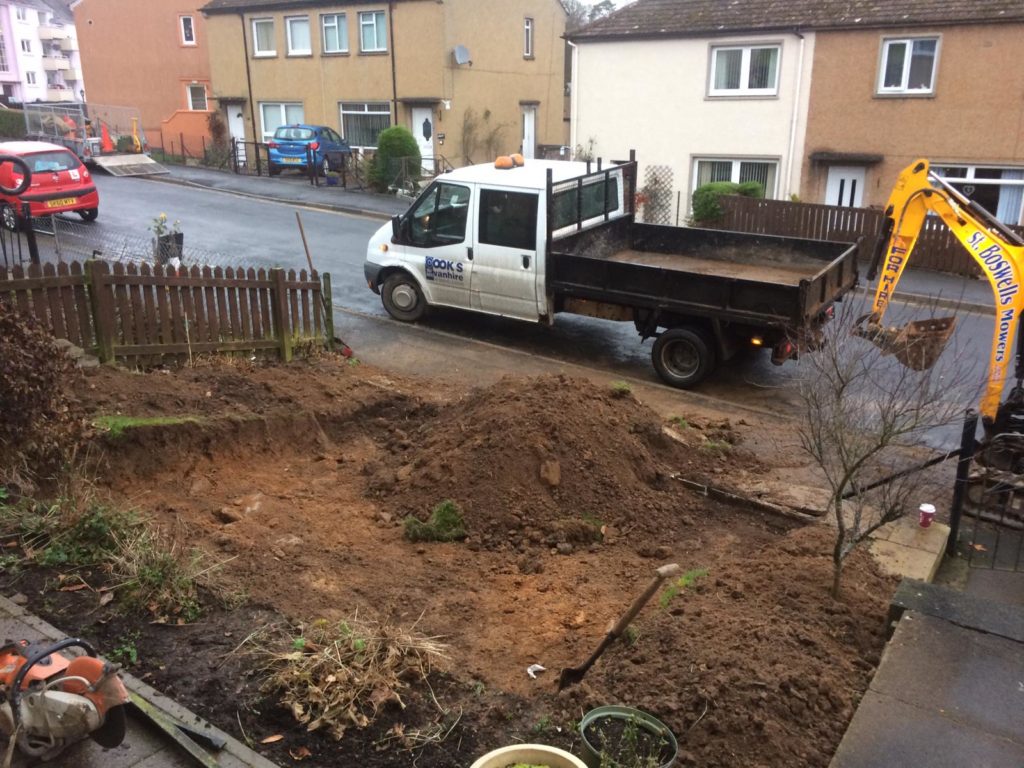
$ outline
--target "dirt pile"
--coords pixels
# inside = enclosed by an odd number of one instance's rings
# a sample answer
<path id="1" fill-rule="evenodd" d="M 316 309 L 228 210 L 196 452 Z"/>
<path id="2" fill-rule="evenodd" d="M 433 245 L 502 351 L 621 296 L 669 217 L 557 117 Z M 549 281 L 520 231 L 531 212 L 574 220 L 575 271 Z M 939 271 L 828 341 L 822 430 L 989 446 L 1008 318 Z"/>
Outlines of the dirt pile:
<path id="1" fill-rule="evenodd" d="M 462 508 L 471 540 L 489 548 L 527 544 L 550 546 L 584 544 L 600 540 L 602 535 L 659 534 L 678 529 L 699 505 L 669 477 L 688 460 L 689 449 L 664 435 L 659 418 L 627 392 L 559 375 L 525 379 L 506 378 L 448 405 L 410 431 L 395 429 L 384 445 L 389 454 L 379 467 L 373 468 L 368 489 L 396 514 L 424 518 L 437 503 L 450 498 Z"/>
<path id="2" fill-rule="evenodd" d="M 834 602 L 827 593 L 831 580 L 830 531 L 822 526 L 797 530 L 747 557 L 731 556 L 711 567 L 711 572 L 696 588 L 680 594 L 638 624 L 639 640 L 631 647 L 615 646 L 577 695 L 583 706 L 621 702 L 645 709 L 665 720 L 679 738 L 681 766 L 824 766 L 835 750 L 878 661 L 884 642 L 884 618 L 887 598 L 893 592 L 893 580 L 880 575 L 869 554 L 854 552 L 845 569 L 843 599 Z"/>

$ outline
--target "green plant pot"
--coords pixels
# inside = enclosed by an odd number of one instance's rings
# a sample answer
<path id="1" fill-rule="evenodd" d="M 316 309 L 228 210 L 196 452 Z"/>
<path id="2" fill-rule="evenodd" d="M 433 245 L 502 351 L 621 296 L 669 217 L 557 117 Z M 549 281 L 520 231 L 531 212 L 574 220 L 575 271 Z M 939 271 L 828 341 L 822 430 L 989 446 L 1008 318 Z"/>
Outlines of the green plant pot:
<path id="1" fill-rule="evenodd" d="M 471 768 L 502 768 L 519 763 L 548 766 L 550 768 L 586 768 L 586 764 L 571 754 L 555 747 L 538 744 L 521 744 L 503 747 L 488 753 L 477 760 L 472 764 Z"/>
<path id="2" fill-rule="evenodd" d="M 614 705 L 596 708 L 587 713 L 580 722 L 581 748 L 582 757 L 588 768 L 600 768 L 602 751 L 601 744 L 592 742 L 594 730 L 601 727 L 601 723 L 608 723 L 611 731 L 617 731 L 632 719 L 636 722 L 638 728 L 650 735 L 664 739 L 665 745 L 661 752 L 662 760 L 658 764 L 659 768 L 669 768 L 675 761 L 678 751 L 678 744 L 674 735 L 668 727 L 650 714 L 634 708 Z M 614 757 L 614 745 L 612 753 Z"/>

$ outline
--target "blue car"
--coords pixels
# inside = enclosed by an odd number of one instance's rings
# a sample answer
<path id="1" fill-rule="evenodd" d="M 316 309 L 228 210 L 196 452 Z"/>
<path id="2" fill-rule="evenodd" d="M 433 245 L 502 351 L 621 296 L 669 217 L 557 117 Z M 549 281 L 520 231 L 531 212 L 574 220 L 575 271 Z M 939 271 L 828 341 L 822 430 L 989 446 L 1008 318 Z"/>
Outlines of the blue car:
<path id="1" fill-rule="evenodd" d="M 269 159 L 269 175 L 276 176 L 285 168 L 293 168 L 308 172 L 309 149 L 313 154 L 313 163 L 319 175 L 324 175 L 329 168 L 328 161 L 328 153 L 340 153 L 351 154 L 351 149 L 347 143 L 336 131 L 326 126 L 296 124 L 277 127 L 272 139 L 267 143 Z"/>

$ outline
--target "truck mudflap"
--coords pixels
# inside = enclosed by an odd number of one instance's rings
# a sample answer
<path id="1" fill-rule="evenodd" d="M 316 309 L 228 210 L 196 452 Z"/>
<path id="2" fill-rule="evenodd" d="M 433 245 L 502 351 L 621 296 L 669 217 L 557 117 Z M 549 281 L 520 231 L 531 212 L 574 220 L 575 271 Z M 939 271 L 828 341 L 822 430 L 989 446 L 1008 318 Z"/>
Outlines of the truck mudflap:
<path id="1" fill-rule="evenodd" d="M 782 338 L 772 346 L 771 362 L 775 365 L 781 365 L 791 359 L 797 359 L 802 352 L 814 352 L 821 349 L 826 344 L 822 327 L 834 317 L 834 306 L 830 305 L 820 313 L 813 324 L 796 329 L 788 329 Z"/>

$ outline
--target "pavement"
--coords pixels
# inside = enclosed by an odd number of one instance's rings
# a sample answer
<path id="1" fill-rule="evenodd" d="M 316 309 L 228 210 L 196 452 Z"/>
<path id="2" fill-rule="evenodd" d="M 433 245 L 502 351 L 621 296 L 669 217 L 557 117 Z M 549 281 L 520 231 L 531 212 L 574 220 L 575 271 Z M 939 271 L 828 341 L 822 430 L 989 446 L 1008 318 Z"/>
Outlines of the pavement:
<path id="1" fill-rule="evenodd" d="M 201 762 L 186 752 L 180 745 L 135 714 L 129 713 L 126 737 L 120 746 L 106 750 L 88 738 L 68 748 L 46 764 L 61 768 L 193 768 L 198 765 L 220 766 L 224 768 L 277 768 L 274 764 L 180 705 L 172 701 L 130 674 L 122 672 L 122 677 L 130 693 L 140 697 L 161 715 L 184 724 L 208 737 L 223 739 L 225 746 L 217 751 L 208 751 L 196 742 L 190 742 L 208 762 Z M 58 641 L 68 636 L 4 597 L 0 597 L 0 638 L 33 641 L 37 640 Z M 27 768 L 31 763 L 16 753 L 12 768 Z"/>

